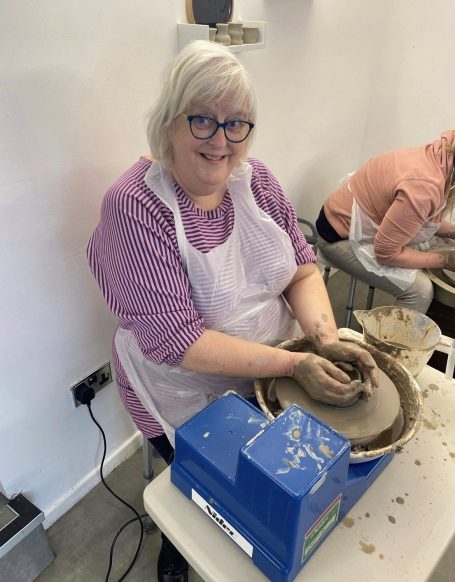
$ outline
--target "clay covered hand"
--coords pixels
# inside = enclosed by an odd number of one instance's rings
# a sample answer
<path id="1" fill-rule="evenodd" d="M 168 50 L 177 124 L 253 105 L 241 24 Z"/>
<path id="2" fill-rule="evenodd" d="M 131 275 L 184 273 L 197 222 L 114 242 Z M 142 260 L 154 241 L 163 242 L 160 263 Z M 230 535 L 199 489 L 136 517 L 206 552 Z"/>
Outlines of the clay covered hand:
<path id="1" fill-rule="evenodd" d="M 299 354 L 301 358 L 296 360 L 294 367 L 292 376 L 305 390 L 313 399 L 325 403 L 341 406 L 345 406 L 349 404 L 357 398 L 371 395 L 371 382 L 368 380 L 360 383 L 358 380 L 351 381 L 349 375 L 340 369 L 327 359 L 318 355 L 311 353 Z"/>
<path id="2" fill-rule="evenodd" d="M 378 369 L 374 360 L 370 353 L 351 342 L 339 341 L 336 341 L 318 346 L 316 352 L 321 356 L 332 362 L 345 362 L 353 364 L 360 372 L 363 378 L 362 389 L 368 399 L 371 395 L 373 390 L 379 386 L 378 378 Z"/>

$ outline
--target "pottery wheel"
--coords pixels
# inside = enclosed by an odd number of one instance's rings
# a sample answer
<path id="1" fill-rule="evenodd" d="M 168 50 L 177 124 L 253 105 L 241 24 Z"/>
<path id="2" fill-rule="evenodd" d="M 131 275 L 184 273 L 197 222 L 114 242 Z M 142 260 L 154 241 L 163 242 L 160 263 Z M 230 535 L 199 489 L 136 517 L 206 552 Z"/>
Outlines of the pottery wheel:
<path id="1" fill-rule="evenodd" d="M 442 271 L 444 274 L 446 278 L 448 283 L 453 287 L 455 287 L 455 271 L 450 270 L 446 269 L 442 269 Z"/>
<path id="2" fill-rule="evenodd" d="M 340 407 L 322 403 L 311 398 L 295 380 L 287 377 L 274 379 L 275 389 L 277 398 L 283 410 L 294 403 L 300 406 L 348 438 L 352 445 L 366 445 L 379 435 L 391 427 L 399 416 L 401 411 L 399 394 L 393 383 L 382 370 L 379 370 L 379 386 L 368 401 L 362 399 L 347 407 Z"/>

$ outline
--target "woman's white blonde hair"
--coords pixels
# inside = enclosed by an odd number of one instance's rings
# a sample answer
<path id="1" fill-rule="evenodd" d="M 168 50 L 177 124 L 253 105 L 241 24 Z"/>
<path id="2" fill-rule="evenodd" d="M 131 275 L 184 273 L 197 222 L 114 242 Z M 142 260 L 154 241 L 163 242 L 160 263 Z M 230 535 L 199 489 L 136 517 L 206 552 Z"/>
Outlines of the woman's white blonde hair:
<path id="1" fill-rule="evenodd" d="M 446 201 L 446 207 L 444 212 L 444 216 L 448 215 L 451 216 L 455 209 L 455 146 L 444 145 L 443 147 L 447 152 L 453 156 L 452 167 L 451 173 L 446 185 L 444 196 Z"/>
<path id="2" fill-rule="evenodd" d="M 218 43 L 207 41 L 193 41 L 181 51 L 166 74 L 159 98 L 149 113 L 147 125 L 147 139 L 153 158 L 169 168 L 173 155 L 172 140 L 173 120 L 182 113 L 186 113 L 193 102 L 213 104 L 227 98 L 233 111 L 245 113 L 246 120 L 256 122 L 256 100 L 252 84 L 246 69 L 229 49 Z"/>

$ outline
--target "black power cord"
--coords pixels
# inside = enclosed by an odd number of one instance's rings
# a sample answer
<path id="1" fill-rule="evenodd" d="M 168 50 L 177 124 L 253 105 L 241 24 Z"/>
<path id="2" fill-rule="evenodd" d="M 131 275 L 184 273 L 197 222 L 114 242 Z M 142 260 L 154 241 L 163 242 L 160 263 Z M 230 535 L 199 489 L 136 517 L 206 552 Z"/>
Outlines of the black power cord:
<path id="1" fill-rule="evenodd" d="M 106 437 L 103 429 L 94 416 L 91 407 L 91 401 L 95 396 L 95 390 L 85 384 L 82 384 L 75 389 L 75 396 L 78 401 L 88 407 L 89 413 L 93 421 L 99 429 L 101 433 L 103 441 L 103 453 L 100 468 L 100 475 L 102 483 L 111 494 L 134 513 L 137 516 L 125 523 L 119 530 L 115 536 L 111 545 L 108 568 L 104 582 L 108 582 L 112 567 L 113 561 L 113 554 L 115 545 L 120 535 L 125 528 L 138 520 L 141 528 L 140 538 L 137 549 L 132 561 L 127 569 L 117 582 L 123 581 L 131 570 L 134 565 L 139 554 L 143 539 L 144 531 L 142 520 L 147 517 L 147 514 L 139 515 L 136 509 L 116 494 L 105 481 L 103 473 L 103 468 L 107 450 Z"/>

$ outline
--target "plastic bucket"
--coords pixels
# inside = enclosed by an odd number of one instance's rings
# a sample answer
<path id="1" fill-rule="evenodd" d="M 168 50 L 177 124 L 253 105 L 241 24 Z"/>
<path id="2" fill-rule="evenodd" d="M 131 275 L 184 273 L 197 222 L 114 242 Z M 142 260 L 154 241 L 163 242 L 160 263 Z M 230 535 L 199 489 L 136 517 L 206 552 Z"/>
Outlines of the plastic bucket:
<path id="1" fill-rule="evenodd" d="M 354 315 L 363 328 L 363 336 L 365 342 L 392 356 L 405 366 L 408 371 L 415 377 L 420 373 L 429 360 L 441 340 L 442 335 L 440 329 L 433 320 L 421 313 L 409 309 L 389 306 L 366 310 L 355 310 Z"/>

